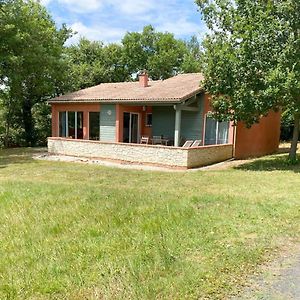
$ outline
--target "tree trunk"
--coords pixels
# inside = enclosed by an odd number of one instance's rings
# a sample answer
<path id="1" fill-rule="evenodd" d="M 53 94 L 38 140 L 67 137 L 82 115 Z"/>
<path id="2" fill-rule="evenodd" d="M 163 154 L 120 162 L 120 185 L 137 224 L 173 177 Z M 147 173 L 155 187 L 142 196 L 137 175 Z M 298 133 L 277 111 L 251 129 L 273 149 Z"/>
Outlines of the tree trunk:
<path id="1" fill-rule="evenodd" d="M 295 114 L 294 117 L 294 123 L 293 136 L 292 140 L 291 145 L 289 156 L 289 159 L 292 160 L 296 160 L 296 156 L 298 140 L 299 136 L 299 126 L 300 116 L 299 114 Z"/>
<path id="2" fill-rule="evenodd" d="M 23 109 L 23 121 L 25 132 L 25 136 L 26 146 L 34 146 L 35 142 L 34 126 L 32 112 L 32 108 L 31 101 L 27 101 L 29 100 L 25 101 L 24 100 L 22 111 Z"/>

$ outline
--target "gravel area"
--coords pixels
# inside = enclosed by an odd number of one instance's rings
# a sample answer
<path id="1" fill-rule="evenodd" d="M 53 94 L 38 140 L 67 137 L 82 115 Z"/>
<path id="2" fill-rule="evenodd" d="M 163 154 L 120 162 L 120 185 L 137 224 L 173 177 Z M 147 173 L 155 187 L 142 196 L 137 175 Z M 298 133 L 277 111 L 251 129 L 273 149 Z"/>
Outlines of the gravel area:
<path id="1" fill-rule="evenodd" d="M 263 267 L 262 273 L 250 279 L 248 286 L 239 296 L 236 296 L 232 299 L 248 299 L 255 300 L 253 299 L 268 300 L 300 300 L 300 244 L 296 245 L 290 245 L 290 248 L 284 250 L 278 259 L 276 259 L 268 265 Z"/>

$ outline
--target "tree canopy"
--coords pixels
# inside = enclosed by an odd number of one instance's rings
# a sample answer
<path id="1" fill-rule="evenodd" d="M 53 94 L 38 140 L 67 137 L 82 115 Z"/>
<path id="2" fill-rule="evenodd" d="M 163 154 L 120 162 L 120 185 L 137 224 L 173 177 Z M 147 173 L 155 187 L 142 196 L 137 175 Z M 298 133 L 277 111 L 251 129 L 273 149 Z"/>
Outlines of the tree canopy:
<path id="1" fill-rule="evenodd" d="M 50 97 L 61 92 L 61 88 L 65 80 L 64 75 L 65 64 L 62 56 L 64 43 L 71 33 L 64 25 L 61 29 L 58 29 L 45 8 L 35 1 L 11 0 L 1 2 L 0 17 L 0 84 L 5 87 L 1 92 L 6 94 L 1 97 L 5 100 L 8 115 L 7 118 L 11 118 L 12 111 L 16 122 L 19 121 L 23 130 L 23 137 L 27 145 L 33 145 L 36 140 L 36 135 L 32 113 L 32 109 L 35 104 L 41 102 Z"/>
<path id="2" fill-rule="evenodd" d="M 300 35 L 300 2 L 293 0 L 234 0 L 196 0 L 199 6 L 211 34 L 207 36 L 204 42 L 205 54 L 203 58 L 205 81 L 204 86 L 212 95 L 212 104 L 214 108 L 216 117 L 220 119 L 229 119 L 235 121 L 243 121 L 249 126 L 259 121 L 260 117 L 267 114 L 270 110 L 287 109 L 293 112 L 294 120 L 294 132 L 290 155 L 290 159 L 295 159 L 299 131 L 300 109 Z"/>
<path id="3" fill-rule="evenodd" d="M 200 71 L 201 57 L 201 52 L 199 43 L 194 36 L 189 41 L 185 41 L 175 38 L 173 34 L 169 33 L 156 32 L 152 25 L 144 26 L 143 32 L 129 32 L 125 34 L 120 44 L 113 43 L 105 45 L 102 41 L 90 41 L 85 38 L 81 38 L 78 44 L 67 47 L 66 52 L 68 59 L 70 71 L 70 80 L 72 83 L 72 89 L 76 89 L 83 88 L 105 82 L 119 82 L 133 80 L 135 74 L 142 70 L 147 70 L 150 76 L 153 80 L 162 79 L 166 79 L 181 72 L 187 73 Z"/>

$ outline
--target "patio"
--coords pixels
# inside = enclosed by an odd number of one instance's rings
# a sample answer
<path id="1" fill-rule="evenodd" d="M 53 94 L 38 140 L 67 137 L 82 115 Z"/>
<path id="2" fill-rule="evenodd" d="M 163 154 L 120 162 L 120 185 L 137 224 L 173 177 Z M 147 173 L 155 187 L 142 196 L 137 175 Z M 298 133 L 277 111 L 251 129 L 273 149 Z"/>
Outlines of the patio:
<path id="1" fill-rule="evenodd" d="M 159 145 L 127 143 L 109 142 L 62 138 L 58 137 L 52 137 L 48 139 L 48 153 L 57 155 L 57 154 L 91 158 L 107 160 L 112 161 L 143 164 L 147 165 L 160 166 L 179 169 L 186 169 L 198 167 L 224 161 L 233 157 L 233 144 L 214 145 L 195 147 L 189 147 L 189 148 Z"/>

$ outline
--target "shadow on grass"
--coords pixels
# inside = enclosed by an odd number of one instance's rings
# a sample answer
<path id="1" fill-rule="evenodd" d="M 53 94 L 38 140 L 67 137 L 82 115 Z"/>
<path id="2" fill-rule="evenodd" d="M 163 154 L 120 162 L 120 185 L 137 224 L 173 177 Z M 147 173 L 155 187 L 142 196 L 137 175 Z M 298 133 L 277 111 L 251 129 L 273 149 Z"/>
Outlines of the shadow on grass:
<path id="1" fill-rule="evenodd" d="M 40 154 L 46 151 L 45 148 L 11 148 L 9 149 L 0 149 L 0 169 L 6 167 L 11 164 L 18 164 L 29 163 L 34 162 L 33 155 L 35 155 Z"/>
<path id="2" fill-rule="evenodd" d="M 300 173 L 300 155 L 297 156 L 298 160 L 297 162 L 293 164 L 288 161 L 288 155 L 279 153 L 279 154 L 257 159 L 248 163 L 247 162 L 241 165 L 235 167 L 233 168 L 238 170 L 253 171 L 291 171 L 296 173 Z"/>

